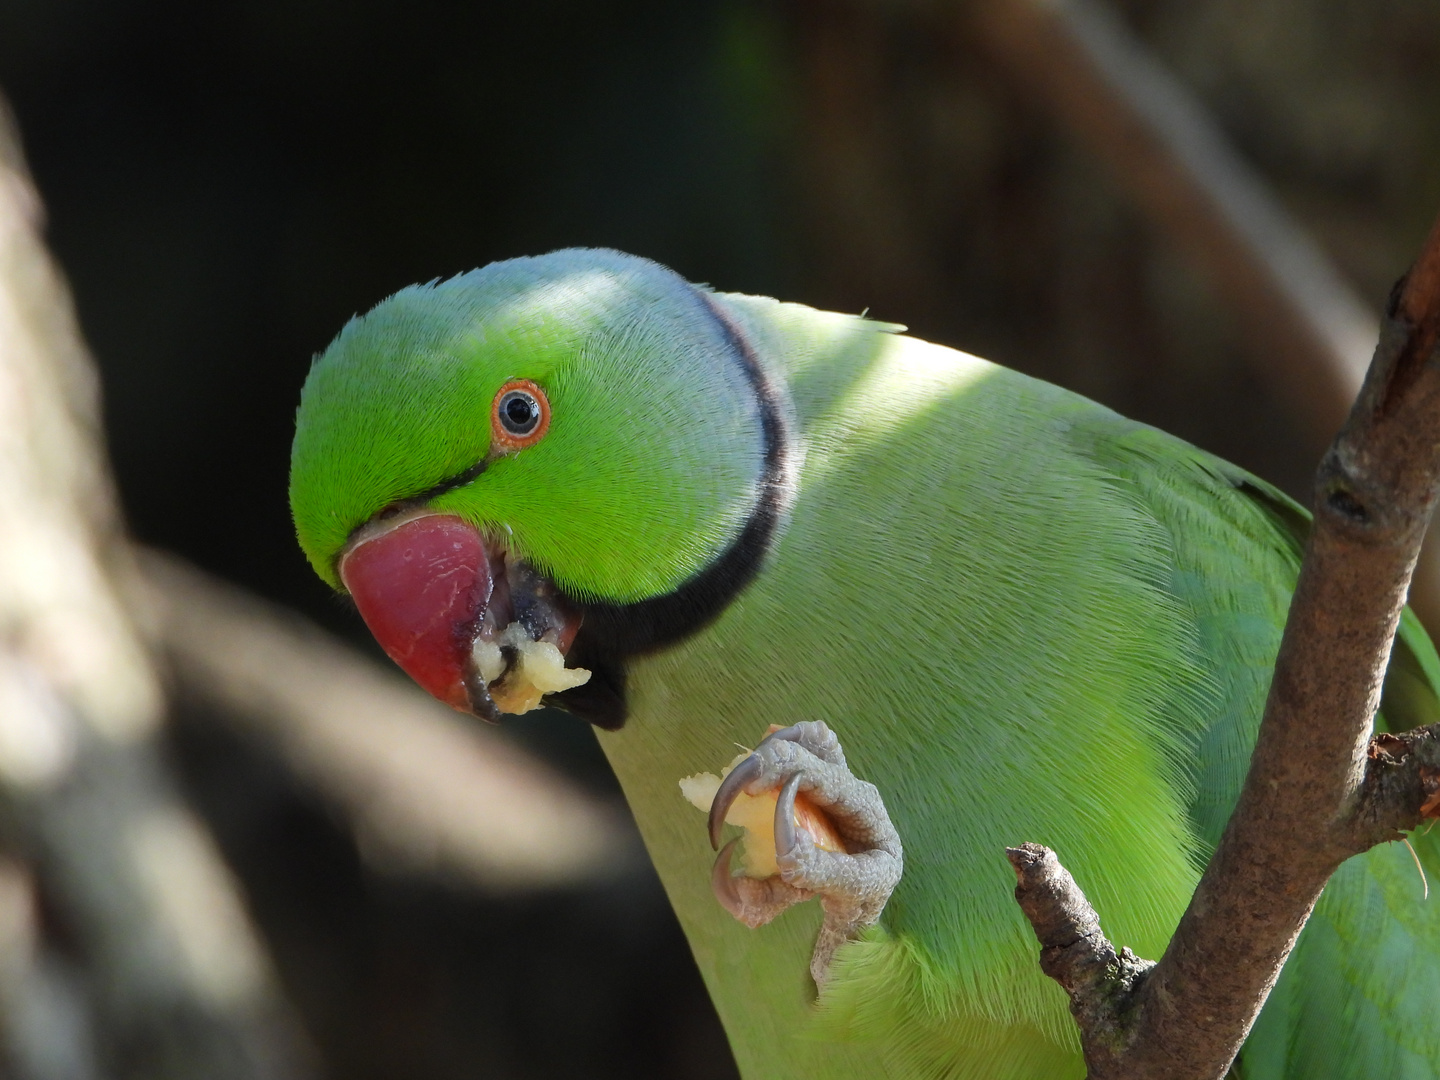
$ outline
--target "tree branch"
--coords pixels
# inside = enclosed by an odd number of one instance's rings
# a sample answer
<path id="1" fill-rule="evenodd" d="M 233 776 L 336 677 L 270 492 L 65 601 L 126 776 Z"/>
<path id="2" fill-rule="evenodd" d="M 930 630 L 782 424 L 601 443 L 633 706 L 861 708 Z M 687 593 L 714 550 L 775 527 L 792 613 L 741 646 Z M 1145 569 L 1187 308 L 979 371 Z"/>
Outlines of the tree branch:
<path id="1" fill-rule="evenodd" d="M 1438 221 L 1415 265 L 1394 291 L 1362 393 L 1316 475 L 1314 519 L 1251 765 L 1235 811 L 1162 960 L 1116 994 L 1116 975 L 1076 979 L 1072 965 L 1058 967 L 1078 1018 L 1091 1077 L 1213 1080 L 1224 1073 L 1240 1048 L 1327 880 L 1342 861 L 1440 814 L 1440 725 L 1400 735 L 1370 736 L 1390 651 L 1425 529 L 1440 490 L 1440 364 L 1433 353 L 1440 336 L 1440 226 Z M 1057 925 L 1084 929 L 1096 964 L 1114 953 L 1079 896 L 1022 876 L 1017 894 L 1047 952 L 1055 947 Z M 1025 856 L 1044 867 L 1047 852 Z M 1058 863 L 1043 879 L 1060 880 Z"/>
<path id="2" fill-rule="evenodd" d="M 1059 862 L 1053 851 L 1038 844 L 1026 843 L 1006 851 L 1017 877 L 1016 898 L 1041 942 L 1040 968 L 1070 994 L 1073 1012 L 1089 1057 L 1093 1054 L 1109 1054 L 1127 1045 L 1127 1029 L 1136 991 L 1155 964 L 1138 958 L 1127 947 L 1117 951 L 1101 929 L 1099 917 L 1067 870 Z"/>
<path id="3" fill-rule="evenodd" d="M 165 705 L 151 661 L 116 590 L 115 572 L 128 553 L 100 442 L 97 377 L 79 335 L 67 289 L 39 236 L 40 202 L 27 176 L 7 108 L 0 99 L 0 844 L 21 856 L 0 864 L 0 1023 L 6 1039 L 5 1075 L 54 1076 L 56 1050 L 40 1044 L 60 1038 L 74 1075 L 292 1077 L 309 1073 L 293 1022 L 236 889 L 208 834 L 181 799 L 156 739 Z M 54 924 L 65 926 L 86 978 L 60 983 L 36 912 L 41 896 Z"/>

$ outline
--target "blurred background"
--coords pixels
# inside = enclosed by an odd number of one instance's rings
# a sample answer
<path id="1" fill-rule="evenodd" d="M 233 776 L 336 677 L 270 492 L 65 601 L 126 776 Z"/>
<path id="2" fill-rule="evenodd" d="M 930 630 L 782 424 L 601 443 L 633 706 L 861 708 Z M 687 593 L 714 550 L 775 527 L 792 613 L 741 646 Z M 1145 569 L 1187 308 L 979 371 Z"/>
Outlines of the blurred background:
<path id="1" fill-rule="evenodd" d="M 1440 8 L 1429 0 L 1111 0 L 1094 23 L 1053 24 L 1053 7 L 1033 0 L 534 0 L 526 5 L 395 0 L 0 0 L 0 76 L 44 210 L 43 237 L 67 278 L 100 377 L 104 441 L 126 529 L 144 545 L 175 553 L 213 577 L 143 555 L 141 576 L 158 592 L 114 586 L 154 659 L 164 716 L 145 741 L 257 974 L 247 984 L 263 1008 L 209 1007 L 182 993 L 152 1016 L 120 982 L 107 989 L 103 900 L 85 901 L 52 793 L 11 792 L 0 865 L 0 938 L 25 938 L 26 972 L 0 1011 L 7 1074 L 22 1078 L 276 1076 L 342 1080 L 735 1075 L 722 1032 L 588 729 L 547 711 L 477 736 L 409 698 L 376 659 L 357 617 L 327 593 L 296 549 L 286 504 L 286 476 L 294 405 L 312 357 L 351 315 L 411 283 L 569 244 L 617 246 L 724 289 L 787 298 L 909 325 L 913 334 L 969 350 L 1089 395 L 1267 476 L 1304 500 L 1313 465 L 1340 416 L 1357 333 L 1366 332 L 1440 207 Z M 1349 324 L 1274 310 L 1290 241 L 1310 243 Z M 555 867 L 485 846 L 544 817 Z M 393 713 L 346 725 L 338 704 L 356 685 L 398 695 Z M 529 786 L 506 805 L 531 807 L 525 821 L 484 802 L 491 757 Z M 1146 125 L 1180 124 L 1178 173 L 1145 158 Z M 1315 338 L 1286 360 L 1276 338 Z M 303 613 L 307 624 L 264 606 L 257 597 Z"/>

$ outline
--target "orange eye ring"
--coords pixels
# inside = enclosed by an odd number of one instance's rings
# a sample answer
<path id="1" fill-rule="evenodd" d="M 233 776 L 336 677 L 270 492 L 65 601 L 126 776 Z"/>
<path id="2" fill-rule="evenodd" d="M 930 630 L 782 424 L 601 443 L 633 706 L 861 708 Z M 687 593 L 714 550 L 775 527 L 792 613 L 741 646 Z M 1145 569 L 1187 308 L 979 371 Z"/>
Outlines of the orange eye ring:
<path id="1" fill-rule="evenodd" d="M 491 404 L 492 449 L 502 453 L 516 452 L 534 445 L 549 431 L 551 413 L 549 401 L 541 387 L 527 379 L 508 380 L 500 389 Z"/>

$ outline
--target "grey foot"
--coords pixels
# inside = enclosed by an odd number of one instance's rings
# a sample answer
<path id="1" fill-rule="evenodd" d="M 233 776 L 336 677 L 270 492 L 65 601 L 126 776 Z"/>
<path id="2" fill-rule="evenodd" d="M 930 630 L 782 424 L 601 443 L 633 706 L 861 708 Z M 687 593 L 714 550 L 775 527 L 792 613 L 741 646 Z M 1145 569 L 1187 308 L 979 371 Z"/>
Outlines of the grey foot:
<path id="1" fill-rule="evenodd" d="M 718 847 L 726 814 L 740 791 L 753 796 L 778 790 L 774 832 L 779 875 L 764 879 L 732 876 L 730 859 L 736 840 L 724 846 L 712 871 L 712 886 L 719 902 L 739 920 L 752 927 L 762 925 L 793 904 L 819 896 L 825 916 L 809 966 L 818 988 L 823 988 L 834 953 L 843 944 L 877 921 L 903 871 L 903 847 L 876 787 L 855 777 L 848 769 L 840 743 L 825 723 L 803 722 L 774 732 L 724 778 L 710 808 L 709 825 L 712 846 Z M 808 832 L 795 826 L 795 798 L 801 792 L 830 819 L 847 850 L 837 853 L 817 846 Z"/>

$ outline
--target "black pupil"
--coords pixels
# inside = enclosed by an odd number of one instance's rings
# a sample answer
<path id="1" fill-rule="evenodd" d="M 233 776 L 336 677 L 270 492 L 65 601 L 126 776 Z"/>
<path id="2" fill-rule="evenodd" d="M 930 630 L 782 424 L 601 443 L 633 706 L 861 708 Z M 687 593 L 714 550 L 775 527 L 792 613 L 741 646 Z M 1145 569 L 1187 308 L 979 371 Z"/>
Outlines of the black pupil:
<path id="1" fill-rule="evenodd" d="M 510 433 L 517 435 L 525 435 L 534 428 L 539 418 L 539 410 L 537 404 L 530 395 L 517 391 L 507 395 L 501 402 L 499 413 L 502 424 Z"/>

